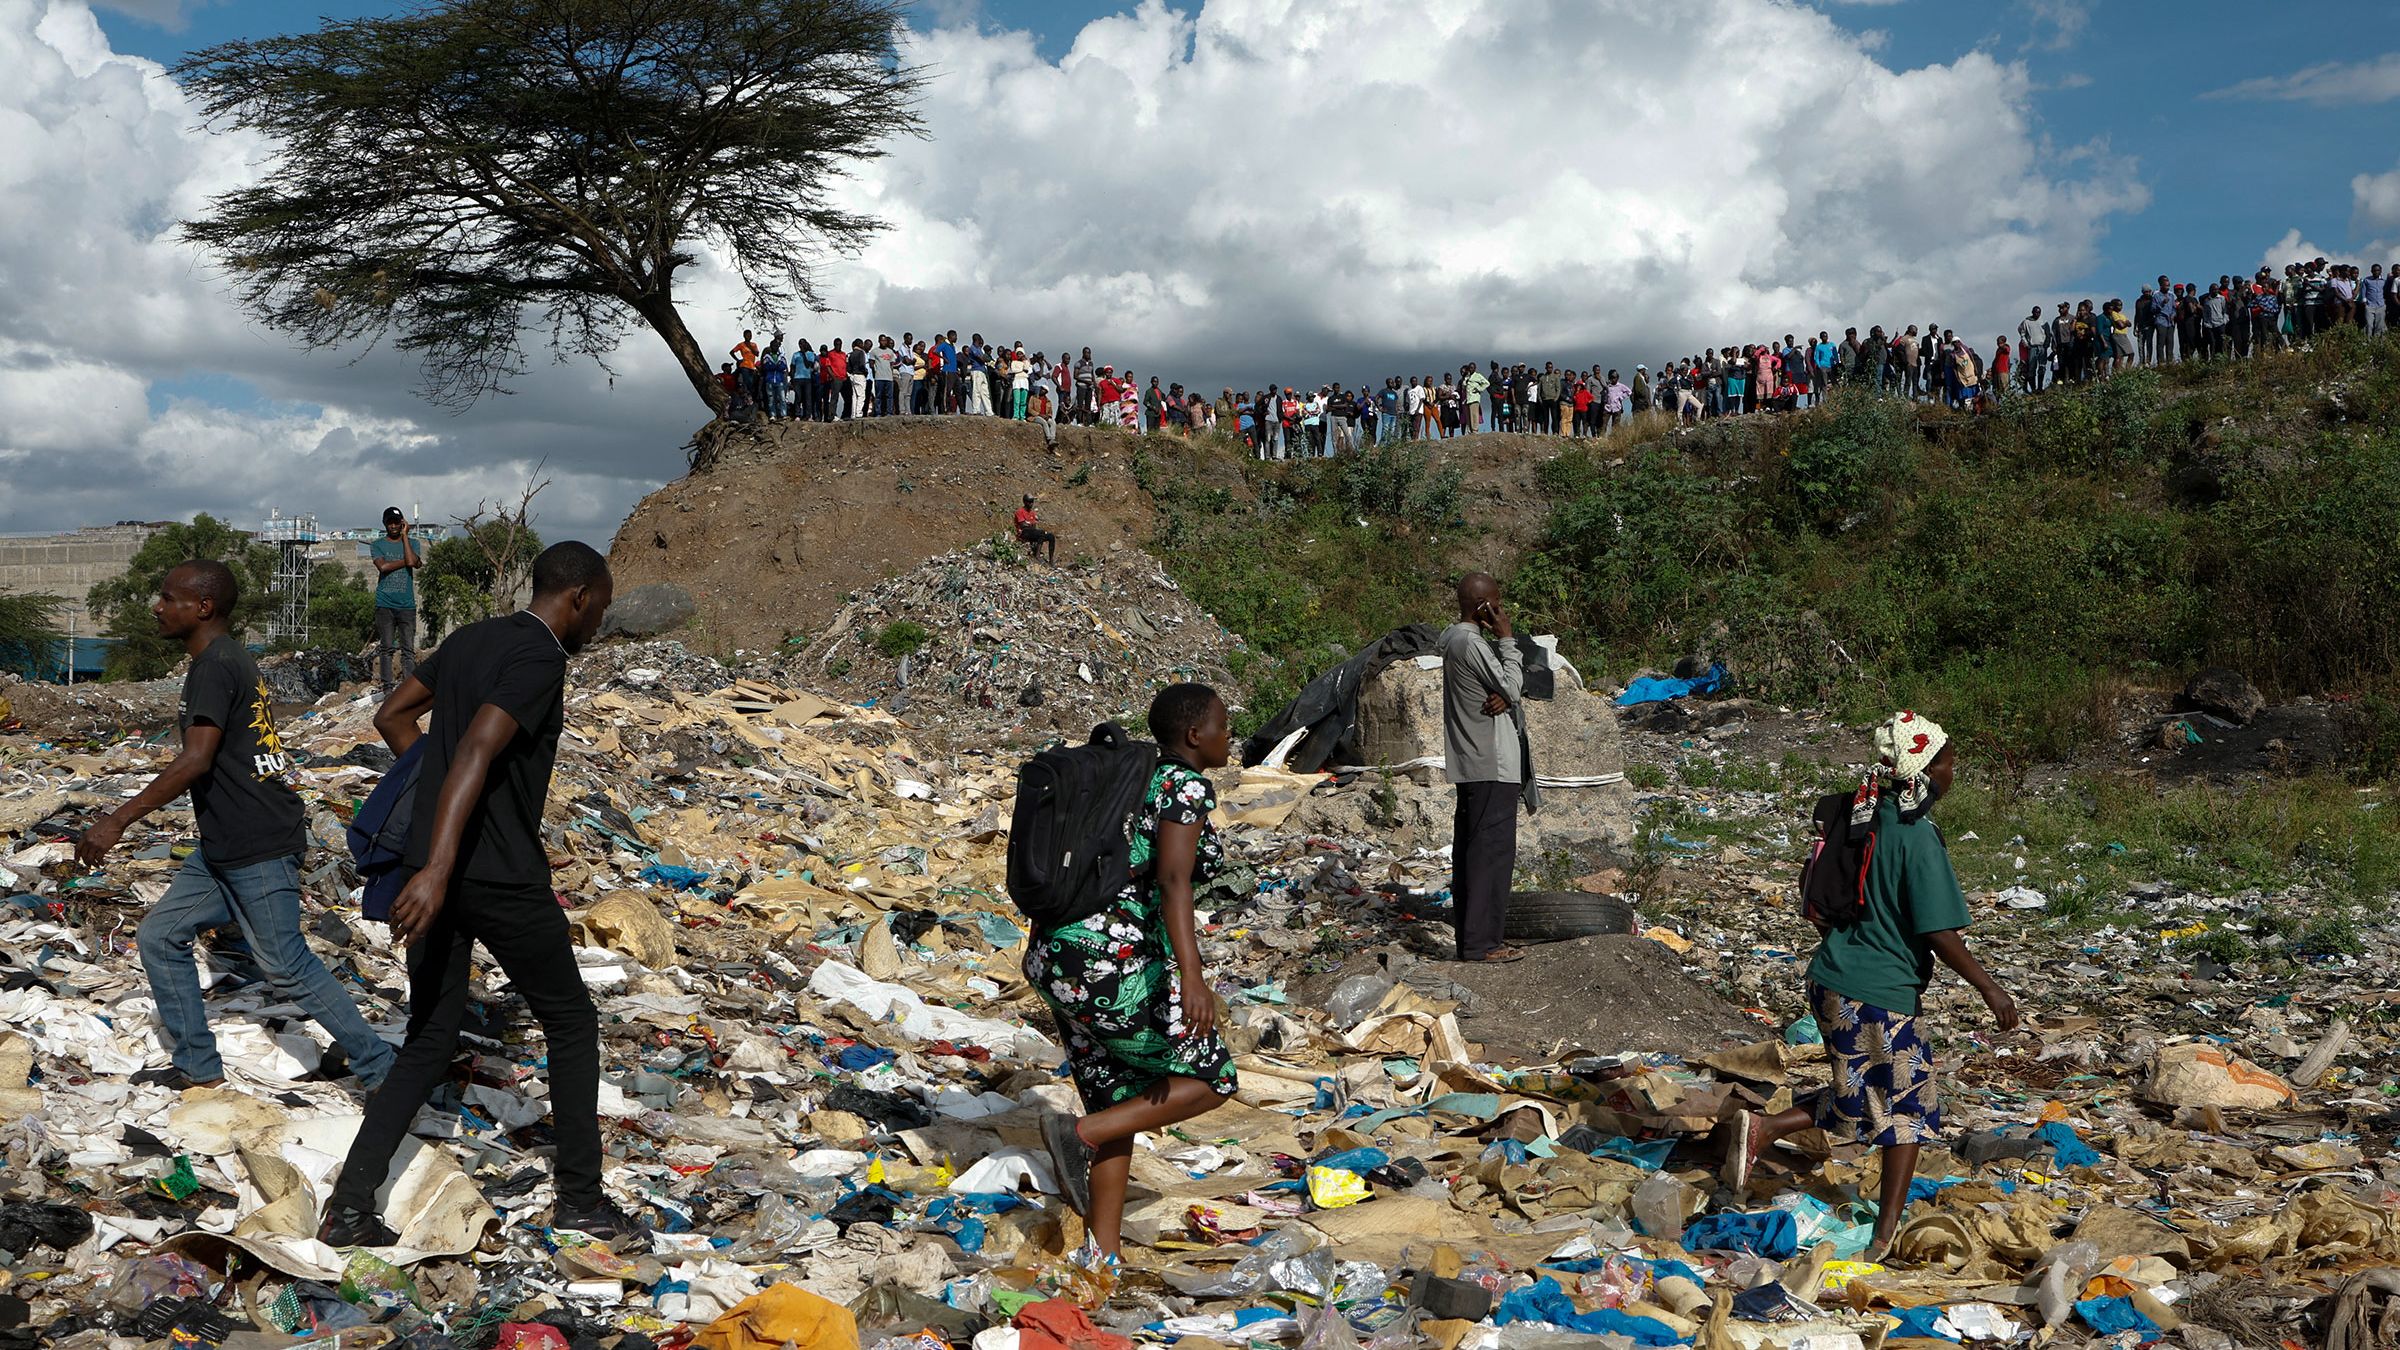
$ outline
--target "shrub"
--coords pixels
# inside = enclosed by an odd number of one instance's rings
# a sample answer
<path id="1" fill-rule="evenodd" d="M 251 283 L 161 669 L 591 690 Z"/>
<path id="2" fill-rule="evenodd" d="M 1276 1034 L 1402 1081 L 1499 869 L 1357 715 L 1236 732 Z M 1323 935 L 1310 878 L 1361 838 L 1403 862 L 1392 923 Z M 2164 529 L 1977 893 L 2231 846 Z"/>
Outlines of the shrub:
<path id="1" fill-rule="evenodd" d="M 1786 474 L 1808 523 L 1826 532 L 1841 532 L 1889 514 L 1893 501 L 1908 479 L 1916 438 L 1916 416 L 1914 406 L 1898 400 L 1880 399 L 1854 392 L 1835 396 L 1826 414 L 1809 420 L 1793 433 L 1788 450 Z"/>
<path id="2" fill-rule="evenodd" d="M 873 644 L 877 652 L 887 659 L 895 661 L 911 655 L 922 649 L 930 640 L 931 635 L 925 627 L 912 620 L 894 620 L 878 629 L 873 638 Z"/>

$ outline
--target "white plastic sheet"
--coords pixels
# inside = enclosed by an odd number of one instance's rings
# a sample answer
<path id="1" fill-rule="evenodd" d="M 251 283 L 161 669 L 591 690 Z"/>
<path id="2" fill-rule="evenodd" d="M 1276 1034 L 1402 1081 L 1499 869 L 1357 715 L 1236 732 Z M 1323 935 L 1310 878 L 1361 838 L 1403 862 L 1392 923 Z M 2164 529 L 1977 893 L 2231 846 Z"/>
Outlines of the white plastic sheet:
<path id="1" fill-rule="evenodd" d="M 876 981 L 851 966 L 829 960 L 817 968 L 808 985 L 811 995 L 850 1004 L 878 1021 L 896 1021 L 904 1032 L 921 1041 L 947 1040 L 982 1046 L 996 1053 L 1035 1063 L 1049 1063 L 1064 1058 L 1062 1049 L 1032 1028 L 972 1016 L 953 1009 L 926 1004 L 916 993 L 899 985 Z"/>

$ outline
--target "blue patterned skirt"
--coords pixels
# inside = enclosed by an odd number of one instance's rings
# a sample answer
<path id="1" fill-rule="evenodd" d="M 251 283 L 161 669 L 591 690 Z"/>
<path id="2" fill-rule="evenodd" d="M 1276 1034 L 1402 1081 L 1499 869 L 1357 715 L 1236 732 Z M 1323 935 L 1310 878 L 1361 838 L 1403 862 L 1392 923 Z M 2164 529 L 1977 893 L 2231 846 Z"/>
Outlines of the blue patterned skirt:
<path id="1" fill-rule="evenodd" d="M 1832 1085 L 1818 1098 L 1814 1112 L 1818 1126 L 1833 1136 L 1884 1147 L 1933 1142 L 1940 1137 L 1941 1123 L 1932 1053 L 1917 1031 L 1916 1018 L 1869 1005 L 1812 984 L 1809 1001 L 1825 1041 L 1833 1073 Z"/>

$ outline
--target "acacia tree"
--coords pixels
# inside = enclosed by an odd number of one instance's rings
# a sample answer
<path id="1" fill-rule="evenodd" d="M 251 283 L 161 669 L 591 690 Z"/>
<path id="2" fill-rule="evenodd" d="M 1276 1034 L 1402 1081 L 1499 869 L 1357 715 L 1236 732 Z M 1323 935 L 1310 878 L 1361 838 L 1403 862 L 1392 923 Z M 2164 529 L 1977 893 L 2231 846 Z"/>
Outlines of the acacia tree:
<path id="1" fill-rule="evenodd" d="M 105 678 L 112 680 L 151 680 L 167 675 L 186 658 L 181 645 L 160 635 L 150 608 L 167 573 L 188 560 L 209 559 L 226 562 L 234 572 L 241 591 L 230 623 L 237 634 L 264 626 L 273 607 L 272 580 L 279 562 L 277 549 L 203 512 L 190 523 L 171 523 L 149 535 L 121 575 L 95 583 L 87 593 L 86 608 L 116 641 L 106 659 Z"/>
<path id="2" fill-rule="evenodd" d="M 894 135 L 922 132 L 914 107 L 922 73 L 898 61 L 898 0 L 439 0 L 395 17 L 330 22 L 313 33 L 225 43 L 195 52 L 174 68 L 213 128 L 260 131 L 277 145 L 276 159 L 255 184 L 223 194 L 182 231 L 229 267 L 241 304 L 256 319 L 318 348 L 386 338 L 421 356 L 425 396 L 454 408 L 501 389 L 525 367 L 521 332 L 535 313 L 547 319 L 553 355 L 606 361 L 629 323 L 645 324 L 668 345 L 702 401 L 721 414 L 726 396 L 677 309 L 676 280 L 707 243 L 731 261 L 761 322 L 795 304 L 825 309 L 813 275 L 828 253 L 854 254 L 882 225 L 827 203 L 828 187 Z"/>

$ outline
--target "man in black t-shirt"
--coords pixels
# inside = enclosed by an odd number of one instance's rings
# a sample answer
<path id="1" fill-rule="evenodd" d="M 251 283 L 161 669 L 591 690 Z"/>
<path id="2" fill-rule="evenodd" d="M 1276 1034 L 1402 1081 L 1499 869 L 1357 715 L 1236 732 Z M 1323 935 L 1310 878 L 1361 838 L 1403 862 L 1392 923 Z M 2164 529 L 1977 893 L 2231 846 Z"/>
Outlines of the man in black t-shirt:
<path id="1" fill-rule="evenodd" d="M 391 1246 L 394 1237 L 375 1215 L 375 1196 L 417 1111 L 447 1078 L 469 997 L 470 960 L 477 941 L 497 961 L 542 1026 L 549 1063 L 557 1188 L 553 1225 L 613 1241 L 642 1231 L 602 1194 L 597 1013 L 576 967 L 567 919 L 555 896 L 540 827 L 562 725 L 566 659 L 595 636 L 614 591 L 605 560 L 587 545 L 568 541 L 545 550 L 533 564 L 533 601 L 526 610 L 471 625 L 452 634 L 379 709 L 375 726 L 396 754 L 423 740 L 416 807 L 405 862 L 411 873 L 391 908 L 393 933 L 408 944 L 410 1011 L 408 1035 L 388 1080 L 371 1100 L 327 1207 L 319 1237 L 336 1246 Z"/>
<path id="2" fill-rule="evenodd" d="M 240 929 L 256 967 L 283 1000 L 301 1007 L 331 1035 L 365 1088 L 381 1084 L 395 1056 L 301 936 L 299 859 L 305 847 L 302 803 L 286 778 L 289 768 L 254 661 L 229 629 L 239 583 L 223 562 L 196 559 L 176 567 L 164 578 L 152 610 L 163 636 L 181 642 L 192 659 L 182 694 L 182 752 L 146 789 L 85 831 L 76 851 L 83 864 L 96 866 L 119 841 L 127 826 L 190 791 L 201 843 L 139 925 L 137 945 L 161 1023 L 171 1044 L 172 1068 L 136 1077 L 179 1087 L 212 1086 L 223 1079 L 223 1066 L 208 1023 L 193 952 L 199 933 L 231 925 Z"/>

